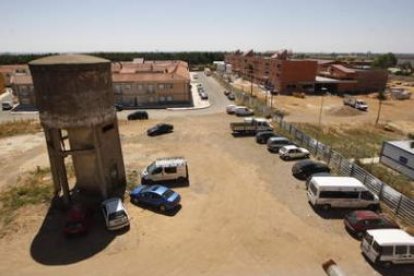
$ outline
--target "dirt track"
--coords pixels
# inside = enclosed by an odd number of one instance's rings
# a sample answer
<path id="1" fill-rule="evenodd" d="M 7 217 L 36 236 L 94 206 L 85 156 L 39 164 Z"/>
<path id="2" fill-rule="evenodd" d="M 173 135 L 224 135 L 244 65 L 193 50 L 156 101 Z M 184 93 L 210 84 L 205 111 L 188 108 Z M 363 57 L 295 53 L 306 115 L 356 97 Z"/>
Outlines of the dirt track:
<path id="1" fill-rule="evenodd" d="M 51 213 L 45 220 L 46 206 L 28 207 L 20 212 L 15 233 L 0 241 L 0 275 L 86 275 L 130 275 L 135 274 L 152 275 L 323 275 L 321 263 L 332 258 L 350 275 L 377 275 L 375 271 L 360 254 L 359 243 L 348 235 L 343 228 L 342 221 L 334 216 L 327 220 L 315 213 L 307 202 L 303 183 L 293 178 L 289 172 L 293 162 L 284 162 L 266 151 L 265 147 L 257 145 L 252 137 L 235 138 L 230 135 L 228 123 L 236 118 L 223 114 L 198 117 L 174 118 L 164 120 L 174 123 L 175 133 L 154 138 L 145 137 L 144 130 L 155 121 L 126 123 L 121 126 L 124 159 L 129 169 L 139 170 L 157 157 L 181 155 L 189 161 L 191 187 L 175 189 L 182 195 L 182 207 L 175 216 L 167 216 L 126 203 L 133 220 L 130 231 L 116 236 L 103 231 L 103 222 L 99 220 L 88 237 L 76 241 L 62 239 L 59 214 Z"/>

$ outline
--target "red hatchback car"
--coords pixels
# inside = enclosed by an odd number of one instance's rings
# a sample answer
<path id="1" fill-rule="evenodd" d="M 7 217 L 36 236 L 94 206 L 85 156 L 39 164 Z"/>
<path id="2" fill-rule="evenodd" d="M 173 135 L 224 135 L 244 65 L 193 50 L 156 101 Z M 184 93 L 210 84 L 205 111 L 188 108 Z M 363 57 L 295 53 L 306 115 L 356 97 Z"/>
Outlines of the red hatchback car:
<path id="1" fill-rule="evenodd" d="M 372 211 L 366 210 L 357 210 L 359 211 L 354 211 L 347 214 L 344 218 L 344 224 L 347 229 L 358 238 L 362 238 L 366 231 L 372 229 L 397 229 L 400 227 L 384 215 L 382 214 L 378 214 Z"/>
<path id="2" fill-rule="evenodd" d="M 81 205 L 73 205 L 69 210 L 66 215 L 66 219 L 64 228 L 64 232 L 65 236 L 73 236 L 85 234 L 88 232 L 91 223 L 92 215 L 92 211 L 89 209 Z"/>

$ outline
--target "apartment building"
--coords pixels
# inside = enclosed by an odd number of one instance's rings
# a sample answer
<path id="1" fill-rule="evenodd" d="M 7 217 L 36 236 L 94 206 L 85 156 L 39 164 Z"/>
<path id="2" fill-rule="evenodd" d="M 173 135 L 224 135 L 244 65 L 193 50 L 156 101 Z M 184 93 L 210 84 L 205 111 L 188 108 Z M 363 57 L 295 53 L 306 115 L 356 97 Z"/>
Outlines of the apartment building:
<path id="1" fill-rule="evenodd" d="M 192 103 L 192 98 L 190 86 L 190 76 L 187 62 L 180 61 L 145 61 L 142 59 L 135 59 L 131 62 L 120 62 L 112 63 L 112 76 L 113 88 L 117 104 L 129 108 L 167 107 L 176 106 L 190 106 Z M 10 79 L 13 95 L 17 98 L 19 105 L 25 109 L 35 108 L 36 104 L 32 79 L 29 70 L 22 72 L 13 72 Z"/>
<path id="2" fill-rule="evenodd" d="M 285 50 L 277 52 L 270 56 L 268 55 L 256 54 L 251 50 L 244 53 L 237 51 L 225 56 L 225 62 L 232 64 L 233 72 L 242 77 L 251 80 L 256 83 L 265 85 L 271 89 L 283 93 L 288 94 L 294 92 L 308 92 L 306 93 L 328 91 L 332 93 L 364 93 L 373 92 L 385 89 L 388 78 L 387 70 L 361 69 L 360 64 L 342 64 L 338 61 L 328 60 L 302 59 L 291 59 L 291 53 Z"/>

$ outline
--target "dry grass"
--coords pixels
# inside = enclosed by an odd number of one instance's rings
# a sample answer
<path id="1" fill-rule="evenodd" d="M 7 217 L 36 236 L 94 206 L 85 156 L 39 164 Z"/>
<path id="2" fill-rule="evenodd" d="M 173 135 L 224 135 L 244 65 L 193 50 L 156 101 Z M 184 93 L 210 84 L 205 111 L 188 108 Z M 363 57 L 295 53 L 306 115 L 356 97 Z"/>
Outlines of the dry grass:
<path id="1" fill-rule="evenodd" d="M 18 120 L 14 121 L 6 122 L 0 124 L 0 138 L 7 137 L 24 134 L 33 134 L 38 132 L 41 131 L 41 127 L 38 121 L 36 120 Z"/>
<path id="2" fill-rule="evenodd" d="M 26 174 L 18 179 L 17 184 L 8 188 L 0 193 L 0 212 L 2 215 L 0 218 L 0 236 L 3 236 L 14 219 L 18 210 L 27 205 L 35 205 L 50 202 L 53 195 L 53 186 L 49 168 L 43 168 L 37 167 L 37 169 Z"/>

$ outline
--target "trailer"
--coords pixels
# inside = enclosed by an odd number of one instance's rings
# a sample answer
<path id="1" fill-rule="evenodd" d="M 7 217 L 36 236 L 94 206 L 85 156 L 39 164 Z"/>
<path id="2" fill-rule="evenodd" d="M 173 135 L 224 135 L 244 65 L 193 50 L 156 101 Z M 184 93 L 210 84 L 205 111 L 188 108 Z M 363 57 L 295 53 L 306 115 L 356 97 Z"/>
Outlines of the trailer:
<path id="1" fill-rule="evenodd" d="M 343 99 L 344 105 L 348 105 L 352 107 L 361 110 L 366 111 L 368 110 L 368 106 L 367 103 L 362 100 L 350 95 L 345 94 Z"/>

